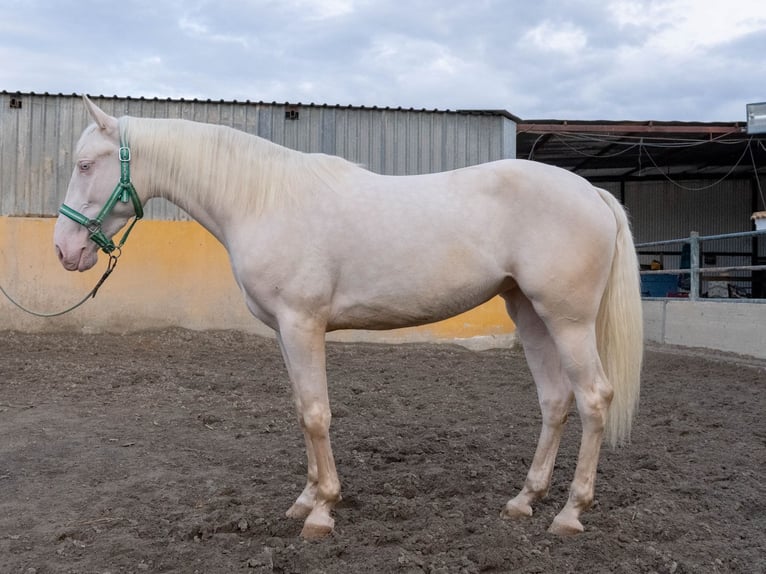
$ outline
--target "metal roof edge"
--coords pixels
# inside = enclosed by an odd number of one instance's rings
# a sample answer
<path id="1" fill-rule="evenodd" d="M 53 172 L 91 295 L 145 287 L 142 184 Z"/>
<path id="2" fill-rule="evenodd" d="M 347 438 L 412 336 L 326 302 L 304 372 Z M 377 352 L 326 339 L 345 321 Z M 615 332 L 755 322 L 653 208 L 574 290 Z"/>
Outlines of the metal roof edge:
<path id="1" fill-rule="evenodd" d="M 194 98 L 148 97 L 142 96 L 138 97 L 111 95 L 99 95 L 87 94 L 90 98 L 135 101 L 155 101 L 203 103 L 240 104 L 272 106 L 299 107 L 345 109 L 376 111 L 396 111 L 426 113 L 434 113 L 468 115 L 499 115 L 512 120 L 517 123 L 522 120 L 505 110 L 458 110 L 440 109 L 412 108 L 384 106 L 344 105 L 340 104 L 289 102 L 243 100 L 207 99 Z M 31 96 L 42 96 L 79 98 L 82 94 L 67 94 L 63 93 L 10 91 L 5 89 L 0 91 L 0 95 L 7 95 L 16 97 Z"/>
<path id="2" fill-rule="evenodd" d="M 624 120 L 569 120 L 547 119 L 530 119 L 520 121 L 518 128 L 520 132 L 531 132 L 544 131 L 549 133 L 562 132 L 600 132 L 609 131 L 617 133 L 622 132 L 644 133 L 651 132 L 673 132 L 677 133 L 690 132 L 703 132 L 726 133 L 744 131 L 747 123 L 743 121 L 726 122 L 720 121 L 709 122 L 697 121 Z"/>
<path id="3" fill-rule="evenodd" d="M 518 124 L 522 123 L 524 121 L 521 118 L 503 109 L 458 109 L 457 112 L 458 113 L 470 115 L 495 115 L 502 116 L 513 121 Z"/>

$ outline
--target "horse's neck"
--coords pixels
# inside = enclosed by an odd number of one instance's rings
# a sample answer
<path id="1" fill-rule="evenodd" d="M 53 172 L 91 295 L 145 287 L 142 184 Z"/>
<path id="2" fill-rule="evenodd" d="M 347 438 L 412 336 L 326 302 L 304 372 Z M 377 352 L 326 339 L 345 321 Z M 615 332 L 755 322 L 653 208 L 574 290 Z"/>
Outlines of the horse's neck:
<path id="1" fill-rule="evenodd" d="M 365 172 L 342 158 L 297 152 L 248 134 L 224 127 L 177 120 L 131 119 L 126 128 L 128 143 L 136 148 L 137 176 L 143 178 L 139 190 L 145 189 L 149 197 L 162 197 L 181 207 L 224 243 L 224 232 L 241 220 L 256 218 L 273 209 L 294 209 L 306 205 L 320 194 L 335 194 L 349 188 L 348 178 Z"/>
<path id="2" fill-rule="evenodd" d="M 225 231 L 235 219 L 251 213 L 257 214 L 263 207 L 263 196 L 270 191 L 264 188 L 265 182 L 264 173 L 271 173 L 275 170 L 269 167 L 284 153 L 273 144 L 254 137 L 222 130 L 217 126 L 172 120 L 141 120 L 131 124 L 131 133 L 135 135 L 137 167 L 135 176 L 141 178 L 139 189 L 148 194 L 148 198 L 163 198 L 180 207 L 223 242 Z"/>

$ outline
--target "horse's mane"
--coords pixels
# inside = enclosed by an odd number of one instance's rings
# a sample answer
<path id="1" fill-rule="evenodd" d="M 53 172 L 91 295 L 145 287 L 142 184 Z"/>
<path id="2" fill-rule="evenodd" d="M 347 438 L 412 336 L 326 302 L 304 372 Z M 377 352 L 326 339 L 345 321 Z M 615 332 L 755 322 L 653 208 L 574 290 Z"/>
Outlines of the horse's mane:
<path id="1" fill-rule="evenodd" d="M 335 191 L 341 188 L 339 184 L 344 176 L 357 168 L 354 164 L 336 156 L 298 152 L 235 129 L 224 126 L 173 119 L 156 119 L 125 117 L 120 119 L 120 131 L 132 154 L 151 170 L 151 184 L 163 197 L 184 204 L 183 198 L 196 199 L 202 204 L 258 215 L 271 208 L 289 206 L 298 206 L 313 194 L 325 191 Z"/>

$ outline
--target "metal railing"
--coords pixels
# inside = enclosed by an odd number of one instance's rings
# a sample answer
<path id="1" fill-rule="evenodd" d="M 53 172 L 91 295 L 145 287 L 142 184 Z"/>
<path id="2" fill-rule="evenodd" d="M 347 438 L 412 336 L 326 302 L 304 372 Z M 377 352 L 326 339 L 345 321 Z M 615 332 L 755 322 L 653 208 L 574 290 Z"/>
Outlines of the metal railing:
<path id="1" fill-rule="evenodd" d="M 753 271 L 766 271 L 766 265 L 751 265 L 712 267 L 704 267 L 700 265 L 700 247 L 702 243 L 707 241 L 726 240 L 745 238 L 755 238 L 761 236 L 766 236 L 766 228 L 757 231 L 701 236 L 696 232 L 691 232 L 690 236 L 685 238 L 641 243 L 635 245 L 637 250 L 653 247 L 688 244 L 690 248 L 689 253 L 690 264 L 687 268 L 649 270 L 641 269 L 641 275 L 669 274 L 685 275 L 690 274 L 689 294 L 688 299 L 693 300 L 700 299 L 700 287 L 703 275 L 720 275 L 724 273 Z M 752 278 L 743 277 L 736 280 L 753 281 Z M 738 254 L 730 254 L 734 257 Z"/>

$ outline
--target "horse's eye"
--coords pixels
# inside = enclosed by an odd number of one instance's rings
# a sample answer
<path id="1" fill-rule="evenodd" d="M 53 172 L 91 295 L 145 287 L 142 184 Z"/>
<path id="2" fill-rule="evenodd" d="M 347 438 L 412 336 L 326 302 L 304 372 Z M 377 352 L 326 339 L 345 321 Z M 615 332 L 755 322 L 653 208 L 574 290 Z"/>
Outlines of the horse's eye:
<path id="1" fill-rule="evenodd" d="M 86 172 L 90 170 L 92 166 L 91 162 L 84 161 L 79 163 L 79 170 L 82 172 Z"/>

